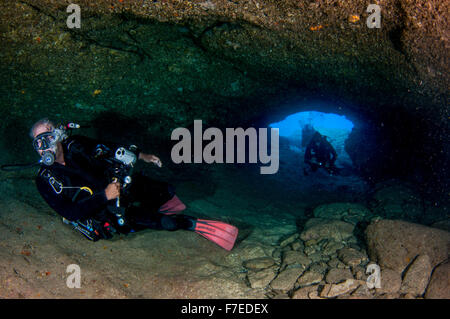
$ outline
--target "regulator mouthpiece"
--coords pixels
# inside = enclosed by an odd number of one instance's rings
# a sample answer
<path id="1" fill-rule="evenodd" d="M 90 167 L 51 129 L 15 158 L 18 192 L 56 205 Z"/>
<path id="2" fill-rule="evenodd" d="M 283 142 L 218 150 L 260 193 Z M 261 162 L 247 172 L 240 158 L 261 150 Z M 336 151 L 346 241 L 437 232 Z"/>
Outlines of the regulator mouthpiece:
<path id="1" fill-rule="evenodd" d="M 55 156 L 53 152 L 49 151 L 44 151 L 42 155 L 41 162 L 42 163 L 48 166 L 51 166 L 55 161 Z"/>

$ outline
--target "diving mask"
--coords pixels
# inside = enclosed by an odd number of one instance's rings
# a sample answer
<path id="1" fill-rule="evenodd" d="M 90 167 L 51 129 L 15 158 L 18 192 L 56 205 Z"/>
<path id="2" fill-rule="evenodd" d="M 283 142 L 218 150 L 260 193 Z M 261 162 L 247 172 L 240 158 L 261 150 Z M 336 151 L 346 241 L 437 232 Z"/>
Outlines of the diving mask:
<path id="1" fill-rule="evenodd" d="M 40 161 L 46 165 L 51 165 L 55 162 L 56 145 L 60 142 L 67 138 L 67 134 L 63 128 L 56 128 L 49 132 L 45 132 L 40 134 L 34 138 L 33 143 L 33 148 L 37 151 L 43 151 L 40 153 L 43 159 Z"/>

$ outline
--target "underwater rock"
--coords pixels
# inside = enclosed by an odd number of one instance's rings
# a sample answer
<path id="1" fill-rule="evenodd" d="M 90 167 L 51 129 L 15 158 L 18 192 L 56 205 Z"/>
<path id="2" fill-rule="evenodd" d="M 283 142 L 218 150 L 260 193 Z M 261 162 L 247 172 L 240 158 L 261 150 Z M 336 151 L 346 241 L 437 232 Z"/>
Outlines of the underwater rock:
<path id="1" fill-rule="evenodd" d="M 304 271 L 304 269 L 302 268 L 289 268 L 279 273 L 277 277 L 270 283 L 270 286 L 275 290 L 280 290 L 287 291 L 292 290 L 297 280 Z"/>
<path id="2" fill-rule="evenodd" d="M 272 254 L 272 258 L 279 260 L 282 256 L 285 251 L 291 251 L 292 249 L 292 247 L 290 246 L 286 246 L 282 248 L 277 248 L 273 250 Z"/>
<path id="3" fill-rule="evenodd" d="M 355 249 L 346 247 L 347 248 L 340 249 L 338 252 L 338 258 L 344 263 L 349 266 L 353 267 L 365 262 L 369 260 L 366 254 L 359 251 Z"/>
<path id="4" fill-rule="evenodd" d="M 338 250 L 344 247 L 343 243 L 341 242 L 337 242 L 333 240 L 329 240 L 324 246 L 322 252 L 325 255 L 331 255 L 335 253 Z"/>
<path id="5" fill-rule="evenodd" d="M 370 219 L 372 212 L 366 207 L 361 204 L 353 203 L 334 203 L 330 204 L 324 204 L 319 206 L 315 208 L 313 213 L 315 218 L 335 219 L 340 220 L 354 224 L 357 224 L 358 222 Z"/>
<path id="6" fill-rule="evenodd" d="M 261 258 L 256 258 L 244 261 L 243 266 L 248 269 L 254 270 L 258 270 L 268 268 L 274 265 L 276 261 L 269 257 L 259 257 Z"/>
<path id="7" fill-rule="evenodd" d="M 314 263 L 322 261 L 327 262 L 329 259 L 330 261 L 330 257 L 323 254 L 319 251 L 309 255 L 308 254 L 308 258 L 310 258 L 311 262 Z"/>
<path id="8" fill-rule="evenodd" d="M 353 235 L 354 225 L 349 223 L 337 220 L 329 219 L 316 218 L 312 218 L 305 224 L 305 228 L 300 235 L 300 238 L 305 241 L 312 239 L 320 240 L 321 239 L 333 239 L 338 242 L 347 239 Z"/>
<path id="9" fill-rule="evenodd" d="M 299 287 L 300 288 L 307 286 L 313 285 L 321 282 L 324 276 L 320 273 L 312 270 L 308 270 L 303 274 L 299 277 L 295 285 L 295 288 Z"/>
<path id="10" fill-rule="evenodd" d="M 359 265 L 358 266 L 352 267 L 351 270 L 353 275 L 355 279 L 359 280 L 363 280 L 366 281 L 368 277 L 367 273 L 366 275 L 366 270 L 363 266 Z"/>
<path id="11" fill-rule="evenodd" d="M 446 262 L 436 267 L 433 272 L 428 286 L 425 295 L 425 299 L 450 299 L 450 262 Z"/>
<path id="12" fill-rule="evenodd" d="M 310 239 L 312 240 L 308 240 L 304 242 L 305 248 L 312 247 L 316 245 L 317 245 L 318 241 L 315 239 Z"/>
<path id="13" fill-rule="evenodd" d="M 442 230 L 408 222 L 399 220 L 381 220 L 371 223 L 366 230 L 368 253 L 371 261 L 377 262 L 382 269 L 387 268 L 394 270 L 400 273 L 410 264 L 417 255 L 429 255 L 431 267 L 434 267 L 448 258 L 448 249 L 450 242 L 450 233 Z"/>
<path id="14" fill-rule="evenodd" d="M 258 271 L 249 271 L 247 275 L 247 279 L 251 287 L 255 289 L 260 288 L 266 288 L 275 277 L 277 273 L 277 268 L 275 267 L 270 267 L 272 268 L 268 268 Z"/>
<path id="15" fill-rule="evenodd" d="M 318 291 L 319 285 L 312 285 L 314 286 L 309 286 L 301 288 L 293 292 L 291 299 L 316 299 L 320 298 L 318 295 Z"/>
<path id="16" fill-rule="evenodd" d="M 299 251 L 303 251 L 304 247 L 304 245 L 302 241 L 301 240 L 297 240 L 295 241 L 291 244 L 291 248 L 294 250 Z"/>
<path id="17" fill-rule="evenodd" d="M 401 274 L 396 271 L 386 268 L 385 268 L 381 270 L 381 279 L 380 288 L 375 288 L 377 294 L 392 294 L 397 293 L 400 289 L 402 282 Z"/>
<path id="18" fill-rule="evenodd" d="M 347 279 L 347 280 L 341 283 L 337 284 L 327 284 L 325 285 L 320 293 L 321 298 L 322 297 L 331 298 L 336 297 L 343 294 L 350 293 L 358 288 L 360 285 L 365 284 L 365 283 L 366 282 L 353 279 Z"/>
<path id="19" fill-rule="evenodd" d="M 332 268 L 337 268 L 341 269 L 348 268 L 348 266 L 347 266 L 336 257 L 337 258 L 333 258 L 326 264 Z"/>
<path id="20" fill-rule="evenodd" d="M 239 259 L 243 261 L 241 263 L 246 260 L 249 260 L 257 258 L 267 257 L 268 252 L 265 251 L 264 247 L 259 245 L 247 244 L 247 245 L 240 247 L 239 258 Z M 230 254 L 228 258 L 232 259 Z"/>
<path id="21" fill-rule="evenodd" d="M 386 294 L 394 294 L 400 291 L 400 288 L 402 284 L 402 277 L 400 273 L 391 269 L 386 268 L 381 270 L 381 286 L 380 288 L 376 288 L 377 293 Z"/>
<path id="22" fill-rule="evenodd" d="M 372 293 L 369 289 L 367 285 L 368 284 L 362 284 L 353 292 L 352 292 L 351 296 L 355 296 L 367 298 L 373 298 L 373 294 Z"/>
<path id="23" fill-rule="evenodd" d="M 348 279 L 354 279 L 354 278 L 350 269 L 343 269 L 333 268 L 328 271 L 328 272 L 325 278 L 326 283 L 332 284 L 339 283 Z"/>
<path id="24" fill-rule="evenodd" d="M 315 253 L 316 253 L 316 247 L 314 246 L 308 246 L 303 249 L 305 250 L 303 250 L 306 255 L 309 256 Z"/>
<path id="25" fill-rule="evenodd" d="M 430 262 L 430 258 L 426 255 L 419 255 L 409 267 L 406 272 L 403 279 L 400 290 L 401 293 L 408 294 L 408 293 L 415 296 L 419 296 L 423 295 L 428 284 L 430 277 L 432 269 Z"/>
<path id="26" fill-rule="evenodd" d="M 290 250 L 292 251 L 287 251 L 283 253 L 282 264 L 281 269 L 288 268 L 301 268 L 305 269 L 312 263 L 311 259 L 301 252 Z"/>
<path id="27" fill-rule="evenodd" d="M 287 246 L 295 241 L 296 241 L 299 236 L 299 234 L 297 233 L 290 235 L 286 238 L 283 238 L 280 242 L 279 246 L 281 247 L 279 248 L 285 248 L 283 247 Z"/>
<path id="28" fill-rule="evenodd" d="M 328 264 L 322 261 L 320 262 L 312 263 L 309 267 L 309 271 L 312 271 L 317 272 L 324 275 L 327 271 L 329 267 L 328 268 Z"/>

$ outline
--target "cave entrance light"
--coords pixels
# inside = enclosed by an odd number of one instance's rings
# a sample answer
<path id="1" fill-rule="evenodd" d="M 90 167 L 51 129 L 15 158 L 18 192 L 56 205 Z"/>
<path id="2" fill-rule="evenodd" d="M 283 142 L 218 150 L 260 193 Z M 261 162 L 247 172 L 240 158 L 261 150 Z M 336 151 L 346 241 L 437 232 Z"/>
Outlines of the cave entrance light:
<path id="1" fill-rule="evenodd" d="M 307 128 L 309 126 L 323 135 L 327 136 L 329 141 L 335 149 L 338 155 L 336 165 L 352 165 L 351 159 L 345 150 L 345 142 L 353 128 L 353 123 L 344 116 L 331 113 L 326 113 L 314 111 L 307 111 L 293 114 L 287 117 L 283 120 L 279 122 L 270 124 L 269 127 L 274 128 L 279 128 L 279 135 L 288 139 L 289 143 L 289 147 L 292 151 L 304 154 L 306 147 L 310 140 L 311 136 Z"/>

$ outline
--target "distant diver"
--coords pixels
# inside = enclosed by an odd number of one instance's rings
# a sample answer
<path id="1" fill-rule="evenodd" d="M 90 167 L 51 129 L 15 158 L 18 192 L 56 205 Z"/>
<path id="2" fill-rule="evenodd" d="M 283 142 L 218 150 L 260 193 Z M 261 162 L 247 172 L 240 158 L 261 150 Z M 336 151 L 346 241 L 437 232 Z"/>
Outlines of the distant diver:
<path id="1" fill-rule="evenodd" d="M 337 158 L 337 154 L 335 150 L 326 137 L 322 135 L 316 131 L 312 137 L 311 140 L 307 146 L 304 157 L 304 163 L 310 166 L 310 170 L 315 173 L 319 168 L 323 168 L 331 175 L 338 175 L 338 168 L 334 165 Z M 308 175 L 308 170 L 306 166 L 304 169 L 304 175 Z"/>
<path id="2" fill-rule="evenodd" d="M 173 186 L 165 182 L 153 180 L 141 173 L 131 174 L 132 168 L 138 159 L 161 167 L 162 163 L 158 157 L 143 152 L 134 145 L 128 146 L 106 143 L 82 136 L 69 134 L 72 128 L 80 127 L 72 122 L 68 125 L 56 126 L 46 118 L 34 123 L 29 135 L 33 138 L 33 147 L 41 157 L 41 167 L 36 178 L 37 189 L 49 206 L 62 216 L 65 223 L 71 225 L 90 240 L 109 239 L 116 233 L 126 234 L 145 229 L 152 229 L 172 231 L 182 229 L 196 232 L 227 250 L 233 249 L 238 232 L 236 227 L 222 222 L 202 219 L 180 214 L 186 207 L 177 196 Z"/>

